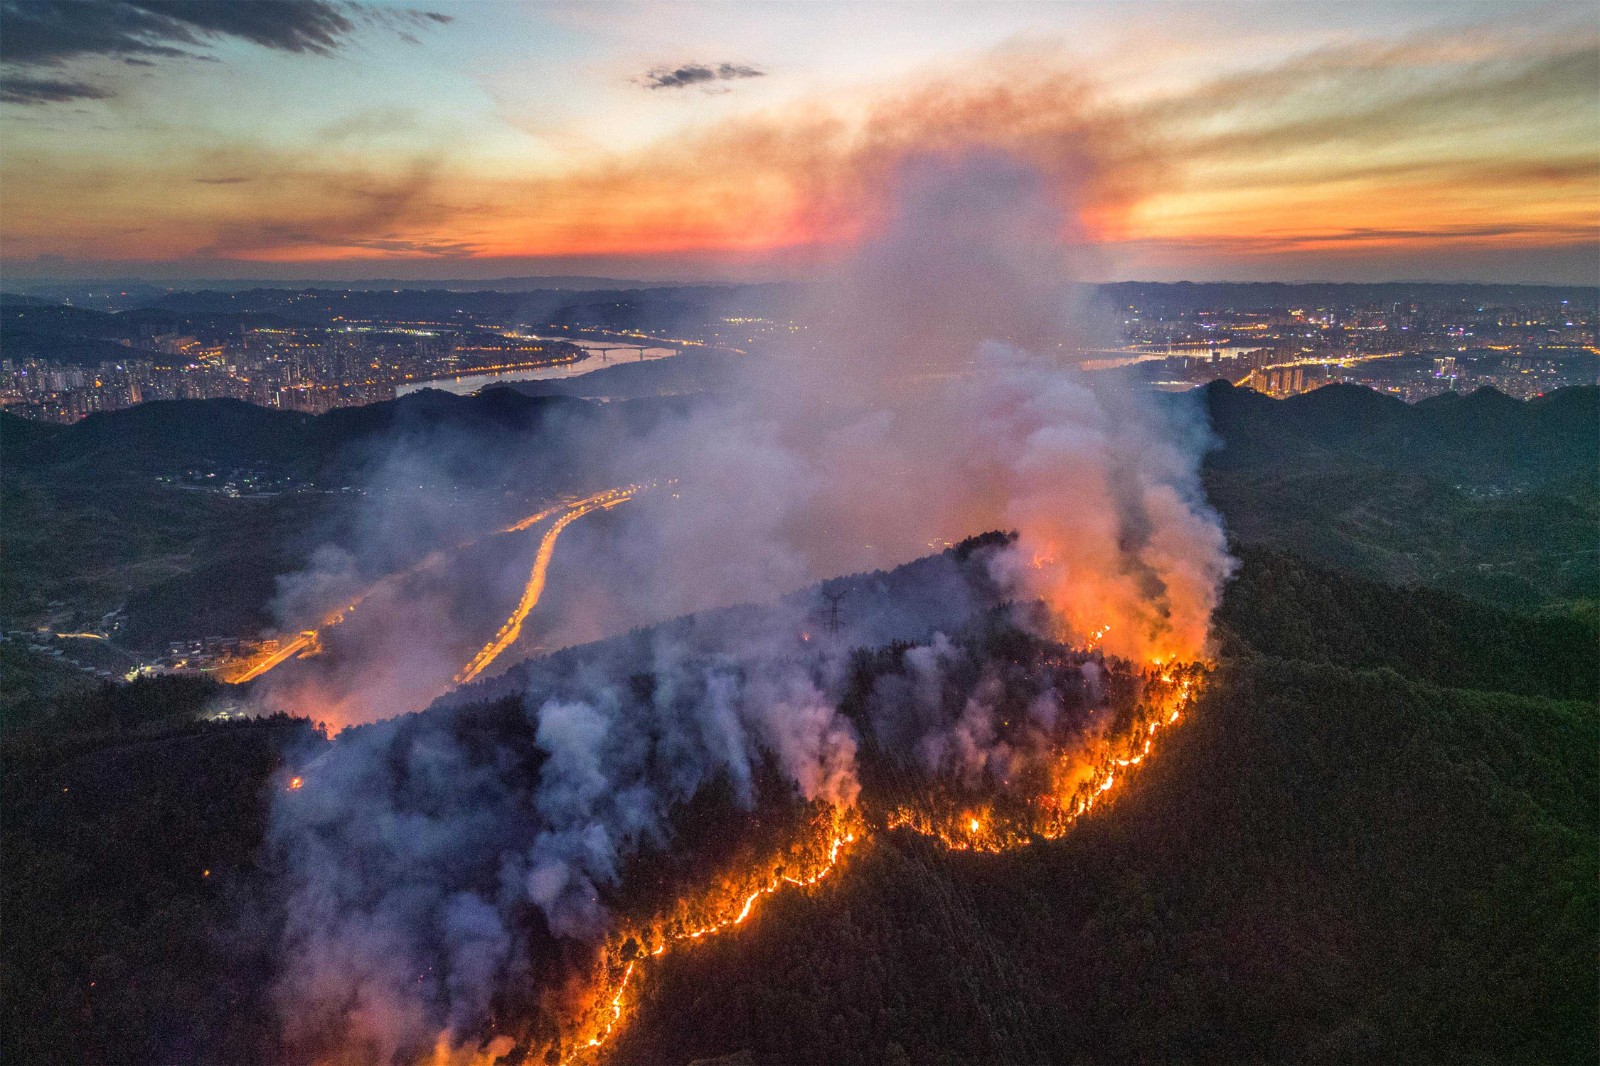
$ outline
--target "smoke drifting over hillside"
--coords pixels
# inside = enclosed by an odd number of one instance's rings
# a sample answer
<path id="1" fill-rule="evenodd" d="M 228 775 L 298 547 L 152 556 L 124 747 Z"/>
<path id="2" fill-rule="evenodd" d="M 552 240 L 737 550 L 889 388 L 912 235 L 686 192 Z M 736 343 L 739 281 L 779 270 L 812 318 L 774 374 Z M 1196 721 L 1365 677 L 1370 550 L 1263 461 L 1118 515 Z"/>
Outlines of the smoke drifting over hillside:
<path id="1" fill-rule="evenodd" d="M 621 561 L 641 595 L 618 618 L 668 615 L 721 602 L 768 599 L 807 580 L 898 563 L 984 529 L 1016 529 L 1022 538 L 1008 575 L 1020 594 L 1044 597 L 1079 637 L 1103 630 L 1106 650 L 1139 659 L 1201 656 L 1211 609 L 1228 566 L 1219 519 L 1203 502 L 1197 472 L 1209 435 L 1198 406 L 1172 397 L 1166 403 L 1074 372 L 1062 347 L 1083 335 L 1059 235 L 1070 228 L 1071 206 L 1030 167 L 1005 157 L 912 160 L 899 172 L 898 210 L 847 271 L 820 287 L 799 314 L 806 328 L 782 355 L 750 367 L 737 397 L 667 425 L 621 461 L 624 471 L 649 466 L 679 479 L 678 497 L 647 499 L 629 515 Z"/>
<path id="2" fill-rule="evenodd" d="M 1015 529 L 1018 539 L 974 555 L 956 605 L 962 611 L 1006 599 L 1044 602 L 1043 633 L 1143 664 L 1203 659 L 1211 611 L 1230 568 L 1218 519 L 1202 501 L 1197 473 L 1208 435 L 1194 408 L 1156 402 L 1077 375 L 1054 350 L 1074 321 L 1059 238 L 1073 209 L 1027 165 L 992 157 L 916 159 L 898 173 L 898 210 L 847 271 L 818 290 L 793 348 L 758 364 L 720 402 L 701 404 L 594 462 L 616 485 L 658 476 L 678 479 L 616 511 L 616 531 L 565 563 L 599 575 L 569 638 L 738 601 L 767 601 L 816 579 L 896 564 L 986 529 Z M 964 786 L 1001 782 L 1024 755 L 1040 766 L 1063 736 L 1092 740 L 1102 679 L 1097 659 L 1064 663 L 1015 727 L 996 712 L 1006 687 L 932 631 L 953 624 L 936 610 L 889 612 L 857 595 L 838 634 L 821 634 L 814 603 L 796 599 L 703 625 L 675 624 L 530 673 L 526 698 L 515 712 L 445 711 L 366 727 L 339 739 L 277 807 L 272 836 L 289 895 L 278 997 L 290 1046 L 311 1057 L 386 1062 L 487 1040 L 491 1022 L 581 945 L 603 938 L 627 860 L 641 849 L 670 850 L 673 811 L 714 780 L 728 783 L 739 806 L 767 803 L 774 781 L 797 798 L 844 810 L 857 803 L 862 733 L 840 710 L 851 648 L 900 638 L 920 642 L 902 658 L 906 680 L 875 693 L 870 728 Z M 958 666 L 982 680 L 966 703 L 944 699 L 942 675 Z M 1079 718 L 1064 722 L 1062 692 Z"/>

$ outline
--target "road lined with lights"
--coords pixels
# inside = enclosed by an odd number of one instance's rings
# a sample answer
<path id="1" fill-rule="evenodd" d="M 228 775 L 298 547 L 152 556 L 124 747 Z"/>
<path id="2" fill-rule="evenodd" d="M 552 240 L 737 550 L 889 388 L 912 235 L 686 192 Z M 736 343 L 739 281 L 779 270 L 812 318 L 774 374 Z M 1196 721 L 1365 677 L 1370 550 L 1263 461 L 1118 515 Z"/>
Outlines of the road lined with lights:
<path id="1" fill-rule="evenodd" d="M 611 509 L 631 499 L 649 485 L 629 485 L 593 495 L 569 505 L 567 510 L 549 528 L 542 539 L 520 601 L 516 609 L 495 635 L 454 678 L 456 684 L 465 684 L 474 680 L 520 637 L 523 623 L 542 595 L 555 546 L 560 535 L 573 521 L 595 511 Z M 517 528 L 527 528 L 537 522 L 536 517 L 519 524 Z"/>
<path id="2" fill-rule="evenodd" d="M 440 565 L 456 554 L 479 543 L 484 538 L 477 537 L 459 543 L 450 548 L 432 552 L 419 563 L 403 571 L 385 576 L 348 603 L 328 613 L 315 628 L 304 630 L 296 637 L 271 652 L 237 665 L 225 674 L 224 679 L 234 684 L 242 684 L 260 677 L 292 658 L 317 654 L 320 649 L 320 638 L 323 631 L 339 624 L 362 603 L 378 592 L 395 586 L 411 577 Z M 573 503 L 561 503 L 544 508 L 496 531 L 499 535 L 523 532 L 565 509 L 580 507 L 624 490 L 613 489 Z M 629 486 L 630 491 L 639 486 Z"/>

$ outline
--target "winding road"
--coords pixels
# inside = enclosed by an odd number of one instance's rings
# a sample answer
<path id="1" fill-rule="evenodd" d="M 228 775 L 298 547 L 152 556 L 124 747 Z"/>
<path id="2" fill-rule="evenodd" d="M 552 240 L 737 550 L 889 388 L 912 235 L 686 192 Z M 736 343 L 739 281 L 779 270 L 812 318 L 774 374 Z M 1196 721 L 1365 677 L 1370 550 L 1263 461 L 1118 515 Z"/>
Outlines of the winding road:
<path id="1" fill-rule="evenodd" d="M 496 634 L 454 678 L 456 684 L 467 684 L 475 679 L 520 637 L 523 623 L 542 595 L 557 539 L 570 524 L 586 514 L 615 507 L 625 502 L 648 486 L 644 485 L 631 485 L 606 491 L 573 503 L 547 530 L 542 539 L 520 601 L 516 609 Z"/>
<path id="2" fill-rule="evenodd" d="M 545 535 L 521 604 L 496 637 L 456 678 L 457 682 L 474 678 L 520 635 L 521 624 L 540 596 L 556 538 L 565 527 L 584 514 L 618 505 L 648 486 L 632 485 L 605 491 L 574 502 L 558 504 L 539 510 L 495 532 L 507 534 L 525 531 L 559 512 L 565 512 Z M 233 684 L 242 684 L 260 677 L 292 658 L 317 651 L 323 631 L 342 622 L 361 603 L 379 591 L 441 564 L 453 555 L 477 543 L 483 538 L 473 538 L 448 549 L 434 552 L 417 565 L 382 578 L 350 602 L 328 613 L 315 628 L 305 630 L 270 653 L 237 665 L 223 678 Z M 509 638 L 500 642 L 509 630 Z"/>

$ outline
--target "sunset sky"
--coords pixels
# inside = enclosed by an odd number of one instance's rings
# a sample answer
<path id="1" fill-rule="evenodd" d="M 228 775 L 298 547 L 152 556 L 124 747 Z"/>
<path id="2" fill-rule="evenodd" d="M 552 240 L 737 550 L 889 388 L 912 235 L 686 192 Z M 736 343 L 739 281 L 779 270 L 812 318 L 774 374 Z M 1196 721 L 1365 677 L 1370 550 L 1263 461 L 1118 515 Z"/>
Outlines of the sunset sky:
<path id="1" fill-rule="evenodd" d="M 1596 282 L 1600 215 L 1600 8 L 1588 3 L 652 4 L 471 2 L 216 4 L 168 0 L 0 4 L 0 265 L 10 277 L 476 277 L 567 272 L 656 279 L 791 278 L 822 268 L 879 217 L 904 159 L 1005 151 L 1034 161 L 1084 221 L 1062 239 L 1083 245 L 1094 276 L 1121 279 L 1407 279 Z"/>

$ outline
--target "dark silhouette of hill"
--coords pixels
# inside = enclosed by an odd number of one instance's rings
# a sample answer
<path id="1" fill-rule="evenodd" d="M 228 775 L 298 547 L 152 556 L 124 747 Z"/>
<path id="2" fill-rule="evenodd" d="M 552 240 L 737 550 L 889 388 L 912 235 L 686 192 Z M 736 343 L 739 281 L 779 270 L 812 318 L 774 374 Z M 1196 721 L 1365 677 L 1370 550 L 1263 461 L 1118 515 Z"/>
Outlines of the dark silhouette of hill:
<path id="1" fill-rule="evenodd" d="M 182 359 L 150 348 L 150 338 L 165 333 L 184 333 L 210 343 L 237 339 L 246 328 L 285 326 L 295 321 L 278 314 L 241 313 L 229 310 L 183 313 L 157 307 L 134 309 L 115 313 L 10 296 L 0 301 L 0 345 L 11 359 L 33 359 L 86 366 L 132 359 L 148 360 L 162 366 L 180 365 Z"/>
<path id="2" fill-rule="evenodd" d="M 148 308 L 183 315 L 274 315 L 306 325 L 326 325 L 352 318 L 380 321 L 426 321 L 470 328 L 485 322 L 586 329 L 664 331 L 672 335 L 729 313 L 768 314 L 786 298 L 787 287 L 766 285 L 726 286 L 688 286 L 579 290 L 555 288 L 508 291 L 403 288 L 392 290 L 262 288 L 240 291 L 207 290 L 164 294 Z"/>
<path id="3" fill-rule="evenodd" d="M 1522 403 L 1490 389 L 1414 407 L 1355 386 L 1331 386 L 1281 402 L 1216 381 L 1204 395 L 1221 448 L 1209 455 L 1204 473 L 1208 494 L 1238 541 L 1276 546 L 1315 561 L 1397 583 L 1436 585 L 1510 605 L 1593 602 L 1600 594 L 1600 573 L 1593 534 L 1600 512 L 1594 473 L 1600 463 L 1600 391 L 1591 386 L 1570 388 Z"/>
<path id="4" fill-rule="evenodd" d="M 584 419 L 597 414 L 595 406 L 561 398 L 528 397 L 507 389 L 492 389 L 467 397 L 428 389 L 397 400 L 333 410 L 319 416 L 264 408 L 233 399 L 155 401 L 120 410 L 96 413 L 68 427 L 50 426 L 0 413 L 0 430 L 13 460 L 42 467 L 91 466 L 121 470 L 168 470 L 182 466 L 226 465 L 281 467 L 310 475 L 318 472 L 348 475 L 350 465 L 369 457 L 357 451 L 365 444 L 399 434 L 442 432 L 465 435 L 481 445 L 509 447 L 518 436 L 541 433 L 563 419 Z"/>
<path id="5" fill-rule="evenodd" d="M 538 284 L 539 279 L 501 279 L 482 283 L 398 281 L 235 283 L 178 291 L 139 284 L 123 285 L 138 306 L 115 313 L 92 311 L 31 296 L 0 295 L 0 340 L 12 355 L 89 364 L 130 357 L 115 350 L 124 339 L 138 345 L 151 333 L 182 331 L 213 341 L 237 335 L 243 326 L 329 325 L 352 317 L 380 321 L 431 321 L 469 328 L 485 322 L 609 330 L 640 329 L 676 335 L 728 313 L 764 317 L 786 314 L 801 290 L 786 284 L 696 285 L 603 284 L 607 279 L 566 278 Z M 1414 303 L 1436 308 L 1556 304 L 1562 301 L 1593 310 L 1600 304 L 1600 290 L 1588 287 L 1418 283 L 1333 284 L 1127 282 L 1087 287 L 1091 298 L 1108 307 L 1137 306 L 1148 312 L 1178 314 L 1210 309 L 1282 309 L 1294 307 L 1389 307 Z M 72 289 L 42 285 L 35 290 L 48 294 Z M 117 286 L 104 283 L 87 287 L 106 291 Z"/>
<path id="6" fill-rule="evenodd" d="M 1402 464 L 1411 469 L 1466 474 L 1511 472 L 1549 482 L 1592 467 L 1600 454 L 1600 389 L 1591 386 L 1566 388 L 1524 403 L 1487 388 L 1473 394 L 1412 406 L 1360 386 L 1336 384 L 1279 402 L 1219 380 L 1204 388 L 1204 403 L 1221 446 L 1209 459 L 1216 469 L 1259 471 L 1315 460 L 1373 465 Z M 336 409 L 321 416 L 265 409 L 233 400 L 157 401 L 118 411 L 97 413 L 70 427 L 48 427 L 0 413 L 0 425 L 14 457 L 23 462 L 52 464 L 114 453 L 152 462 L 197 462 L 210 459 L 316 466 L 337 449 L 363 438 L 407 427 L 454 428 L 486 434 L 527 432 L 553 417 L 577 416 L 589 406 L 556 396 L 528 396 L 566 383 L 523 383 L 515 388 L 493 388 L 466 397 L 431 389 L 364 407 Z M 647 363 L 609 368 L 616 375 L 661 368 Z M 710 356 L 710 371 L 723 362 Z"/>
<path id="7" fill-rule="evenodd" d="M 194 470 L 254 469 L 282 475 L 324 493 L 359 484 L 400 444 L 431 454 L 462 486 L 522 498 L 581 484 L 589 460 L 695 399 L 646 397 L 604 404 L 497 387 L 464 397 L 428 389 L 393 401 L 314 416 L 259 408 L 236 401 L 161 401 L 92 416 L 72 426 L 44 425 L 0 413 L 0 440 L 7 462 L 0 526 L 12 551 L 0 579 L 8 615 L 37 610 L 48 600 L 81 597 L 94 604 L 93 618 L 132 595 L 133 627 L 153 644 L 191 634 L 186 619 L 201 607 L 251 631 L 266 623 L 273 574 L 292 571 L 318 539 L 339 535 L 330 496 L 303 492 L 262 500 L 234 500 L 173 488 L 155 479 Z M 1355 386 L 1332 386 L 1281 402 L 1217 381 L 1201 393 L 1221 446 L 1206 459 L 1206 488 L 1236 541 L 1285 549 L 1317 563 L 1400 584 L 1437 586 L 1511 606 L 1593 603 L 1600 595 L 1593 531 L 1600 517 L 1596 486 L 1600 389 L 1571 387 L 1525 403 L 1487 390 L 1414 407 Z"/>
<path id="8" fill-rule="evenodd" d="M 1600 453 L 1600 387 L 1568 387 L 1529 401 L 1518 401 L 1487 386 L 1468 396 L 1452 395 L 1414 406 L 1358 385 L 1334 384 L 1278 402 L 1220 380 L 1206 386 L 1206 405 L 1223 446 L 1209 461 L 1220 468 L 1258 468 L 1326 457 L 1336 452 L 1343 461 L 1404 465 L 1414 470 L 1444 470 L 1458 475 L 1509 470 L 1546 480 L 1557 479 L 1593 466 Z"/>
<path id="9" fill-rule="evenodd" d="M 47 426 L 0 413 L 0 440 L 8 467 L 0 488 L 0 526 L 8 551 L 8 565 L 0 570 L 0 598 L 9 617 L 36 618 L 51 599 L 85 604 L 84 624 L 126 602 L 129 616 L 124 639 L 148 650 L 188 635 L 252 635 L 267 624 L 277 575 L 299 570 L 319 543 L 345 536 L 342 491 L 377 480 L 394 455 L 420 454 L 493 524 L 503 510 L 588 484 L 586 464 L 593 450 L 651 424 L 670 401 L 647 400 L 602 406 L 564 398 L 534 398 L 501 389 L 469 397 L 426 391 L 389 403 L 337 410 L 318 416 L 264 409 L 233 400 L 161 401 L 93 415 L 71 426 Z M 241 471 L 277 479 L 288 488 L 271 496 L 230 498 L 213 489 Z"/>

